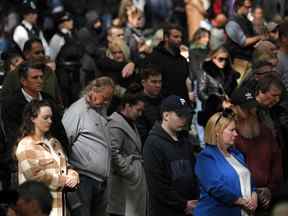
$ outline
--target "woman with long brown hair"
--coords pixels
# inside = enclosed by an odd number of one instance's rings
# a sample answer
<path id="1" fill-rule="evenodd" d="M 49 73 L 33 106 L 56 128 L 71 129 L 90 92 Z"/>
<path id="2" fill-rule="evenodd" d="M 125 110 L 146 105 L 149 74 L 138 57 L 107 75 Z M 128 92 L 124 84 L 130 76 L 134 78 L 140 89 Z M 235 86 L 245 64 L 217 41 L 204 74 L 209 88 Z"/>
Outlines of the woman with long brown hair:
<path id="1" fill-rule="evenodd" d="M 18 174 L 19 184 L 29 180 L 35 180 L 40 181 L 48 185 L 51 190 L 53 198 L 53 208 L 50 216 L 66 216 L 65 206 L 63 204 L 65 200 L 63 191 L 65 188 L 70 189 L 74 189 L 79 183 L 79 177 L 77 172 L 72 169 L 70 169 L 67 163 L 67 159 L 64 153 L 60 142 L 49 134 L 49 131 L 52 123 L 52 115 L 53 115 L 51 107 L 48 102 L 35 100 L 26 105 L 23 115 L 22 131 L 22 135 L 16 149 L 16 155 L 18 162 Z"/>

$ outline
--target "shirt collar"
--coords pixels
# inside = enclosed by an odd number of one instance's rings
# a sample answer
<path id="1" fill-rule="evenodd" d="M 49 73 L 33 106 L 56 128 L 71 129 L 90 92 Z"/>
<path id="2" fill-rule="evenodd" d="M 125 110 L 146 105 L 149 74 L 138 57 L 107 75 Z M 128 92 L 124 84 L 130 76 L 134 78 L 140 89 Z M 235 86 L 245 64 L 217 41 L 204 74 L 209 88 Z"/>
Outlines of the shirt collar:
<path id="1" fill-rule="evenodd" d="M 42 93 L 39 93 L 37 98 L 34 98 L 27 93 L 22 87 L 21 90 L 26 100 L 26 101 L 30 102 L 34 99 L 37 99 L 41 101 L 42 99 L 43 101 L 43 98 L 41 94 Z"/>

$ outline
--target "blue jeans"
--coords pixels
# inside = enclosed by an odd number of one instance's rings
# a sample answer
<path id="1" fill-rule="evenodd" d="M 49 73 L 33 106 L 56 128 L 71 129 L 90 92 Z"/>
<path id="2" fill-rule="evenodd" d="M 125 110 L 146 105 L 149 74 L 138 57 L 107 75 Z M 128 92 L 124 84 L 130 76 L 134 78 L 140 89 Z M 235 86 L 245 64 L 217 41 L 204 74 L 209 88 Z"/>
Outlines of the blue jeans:
<path id="1" fill-rule="evenodd" d="M 96 180 L 86 176 L 80 174 L 80 181 L 79 192 L 81 200 L 83 204 L 83 209 L 85 213 L 85 216 L 106 216 L 107 198 L 106 182 L 100 182 Z"/>

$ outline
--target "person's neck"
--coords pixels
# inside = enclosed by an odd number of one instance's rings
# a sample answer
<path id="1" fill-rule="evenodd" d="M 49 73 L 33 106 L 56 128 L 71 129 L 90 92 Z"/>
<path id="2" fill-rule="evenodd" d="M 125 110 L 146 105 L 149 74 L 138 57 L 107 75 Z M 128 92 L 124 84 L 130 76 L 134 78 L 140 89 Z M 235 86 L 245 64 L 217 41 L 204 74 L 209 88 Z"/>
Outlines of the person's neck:
<path id="1" fill-rule="evenodd" d="M 163 121 L 161 125 L 161 126 L 166 133 L 175 141 L 178 141 L 177 135 L 176 131 L 173 131 L 170 129 L 169 128 L 167 125 L 167 123 Z"/>
<path id="2" fill-rule="evenodd" d="M 45 137 L 45 134 L 38 129 L 36 128 L 34 133 L 33 136 L 32 136 L 35 141 L 43 141 Z"/>
<path id="3" fill-rule="evenodd" d="M 145 89 L 143 91 L 145 95 L 149 97 L 150 98 L 157 98 L 159 96 L 157 95 L 153 95 L 149 94 Z"/>
<path id="4" fill-rule="evenodd" d="M 224 156 L 229 157 L 231 155 L 228 150 L 228 148 L 225 144 L 224 147 L 222 147 L 218 146 L 219 150 L 223 153 Z"/>
<path id="5" fill-rule="evenodd" d="M 30 91 L 27 89 L 23 88 L 24 91 L 30 96 L 35 99 L 37 99 L 39 95 L 39 92 Z"/>

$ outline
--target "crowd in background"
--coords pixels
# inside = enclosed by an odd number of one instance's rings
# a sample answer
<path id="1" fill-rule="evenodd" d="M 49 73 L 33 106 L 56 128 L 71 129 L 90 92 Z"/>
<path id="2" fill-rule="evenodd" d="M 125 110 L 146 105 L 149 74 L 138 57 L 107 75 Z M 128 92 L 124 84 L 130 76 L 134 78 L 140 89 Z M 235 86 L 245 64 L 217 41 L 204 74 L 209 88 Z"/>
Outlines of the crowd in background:
<path id="1" fill-rule="evenodd" d="M 60 0 L 12 0 L 0 2 L 0 190 L 18 190 L 18 199 L 4 201 L 7 215 L 20 215 L 87 216 L 91 215 L 130 216 L 182 216 L 186 215 L 207 216 L 288 215 L 286 190 L 288 175 L 288 65 L 288 2 L 284 0 L 82 0 L 73 1 Z M 24 190 L 34 190 L 38 190 L 39 196 L 28 196 Z M 46 187 L 37 183 L 41 182 L 50 188 L 51 194 L 47 195 Z M 34 208 L 34 199 L 42 208 Z M 21 202 L 32 207 L 25 209 Z"/>

